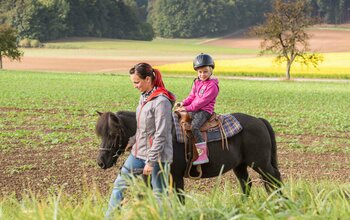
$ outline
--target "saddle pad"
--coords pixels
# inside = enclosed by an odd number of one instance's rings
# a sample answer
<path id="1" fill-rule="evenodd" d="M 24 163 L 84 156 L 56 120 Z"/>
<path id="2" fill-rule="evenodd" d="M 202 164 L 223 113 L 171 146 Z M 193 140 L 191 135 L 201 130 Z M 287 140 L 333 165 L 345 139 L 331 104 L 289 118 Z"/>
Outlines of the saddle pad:
<path id="1" fill-rule="evenodd" d="M 234 116 L 230 114 L 225 114 L 227 115 L 220 115 L 217 117 L 222 117 L 223 121 L 222 123 L 224 131 L 227 137 L 228 138 L 229 138 L 240 132 L 243 128 L 241 124 L 239 122 Z M 214 128 L 212 128 L 207 131 L 207 142 L 209 142 L 218 141 L 222 139 L 219 126 Z M 181 128 L 177 114 L 173 113 L 173 117 L 175 129 L 176 134 L 177 142 L 182 143 L 184 143 L 184 135 L 181 129 Z"/>

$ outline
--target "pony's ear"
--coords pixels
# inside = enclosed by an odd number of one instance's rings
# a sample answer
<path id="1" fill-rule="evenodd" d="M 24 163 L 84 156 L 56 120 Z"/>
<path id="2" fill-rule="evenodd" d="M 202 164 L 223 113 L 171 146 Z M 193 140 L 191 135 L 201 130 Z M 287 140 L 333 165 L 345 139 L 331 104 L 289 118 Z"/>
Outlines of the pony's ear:
<path id="1" fill-rule="evenodd" d="M 119 120 L 118 116 L 114 113 L 112 113 L 109 115 L 111 119 L 119 124 Z"/>
<path id="2" fill-rule="evenodd" d="M 98 111 L 95 112 L 99 114 L 100 117 L 103 113 L 99 111 Z"/>

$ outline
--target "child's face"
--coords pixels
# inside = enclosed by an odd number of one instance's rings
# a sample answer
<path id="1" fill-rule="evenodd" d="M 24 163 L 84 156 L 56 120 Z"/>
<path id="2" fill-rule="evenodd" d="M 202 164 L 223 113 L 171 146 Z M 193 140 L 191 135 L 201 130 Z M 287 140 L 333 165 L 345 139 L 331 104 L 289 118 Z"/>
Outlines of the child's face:
<path id="1" fill-rule="evenodd" d="M 205 66 L 197 68 L 198 77 L 201 81 L 205 81 L 205 80 L 209 79 L 210 75 L 211 77 L 212 71 L 212 70 L 210 66 Z"/>

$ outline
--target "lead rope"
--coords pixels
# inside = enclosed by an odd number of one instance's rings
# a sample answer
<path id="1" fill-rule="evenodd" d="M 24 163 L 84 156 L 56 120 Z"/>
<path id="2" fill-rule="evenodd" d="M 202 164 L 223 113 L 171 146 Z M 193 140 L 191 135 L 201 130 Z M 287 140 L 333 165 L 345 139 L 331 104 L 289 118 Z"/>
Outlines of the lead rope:
<path id="1" fill-rule="evenodd" d="M 218 120 L 219 128 L 222 139 L 222 149 L 224 150 L 226 144 L 227 151 L 228 150 L 229 150 L 228 146 L 228 142 L 226 133 L 223 127 L 222 123 L 220 119 L 216 119 Z"/>
<path id="2" fill-rule="evenodd" d="M 192 143 L 190 143 L 190 147 L 192 147 L 191 150 L 192 158 L 188 158 L 187 160 L 187 164 L 185 174 L 186 174 L 188 178 L 195 180 L 197 180 L 201 178 L 202 174 L 202 169 L 200 164 L 198 165 L 196 165 L 196 169 L 199 174 L 198 176 L 191 176 L 190 172 L 193 166 L 193 147 L 194 147 L 193 145 L 191 146 Z M 186 136 L 189 138 L 187 134 L 186 132 Z M 187 143 L 188 145 L 188 142 Z"/>
<path id="3" fill-rule="evenodd" d="M 190 156 L 188 150 L 191 147 L 188 141 L 189 137 L 185 127 L 186 126 L 180 125 L 182 132 L 184 136 L 184 147 L 185 145 L 184 153 L 186 164 L 185 177 L 196 180 L 201 178 L 202 174 L 202 170 L 201 165 L 197 165 L 196 169 L 199 174 L 198 176 L 191 176 L 190 172 L 193 165 L 192 162 L 194 162 L 190 160 Z M 192 149 L 191 150 L 192 152 Z"/>

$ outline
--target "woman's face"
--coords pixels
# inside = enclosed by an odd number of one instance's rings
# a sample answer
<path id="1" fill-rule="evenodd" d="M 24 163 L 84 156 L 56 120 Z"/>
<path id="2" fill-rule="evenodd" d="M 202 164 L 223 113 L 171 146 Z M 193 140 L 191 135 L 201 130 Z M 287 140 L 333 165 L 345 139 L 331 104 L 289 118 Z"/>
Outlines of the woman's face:
<path id="1" fill-rule="evenodd" d="M 131 80 L 132 84 L 133 82 L 134 88 L 138 89 L 141 93 L 148 91 L 149 91 L 153 88 L 151 80 L 151 79 L 148 75 L 145 79 L 141 79 L 137 73 L 136 71 L 134 74 L 130 75 Z"/>
<path id="2" fill-rule="evenodd" d="M 197 68 L 197 70 L 198 76 L 201 81 L 204 81 L 208 79 L 211 75 L 212 71 L 210 66 L 205 66 Z"/>

